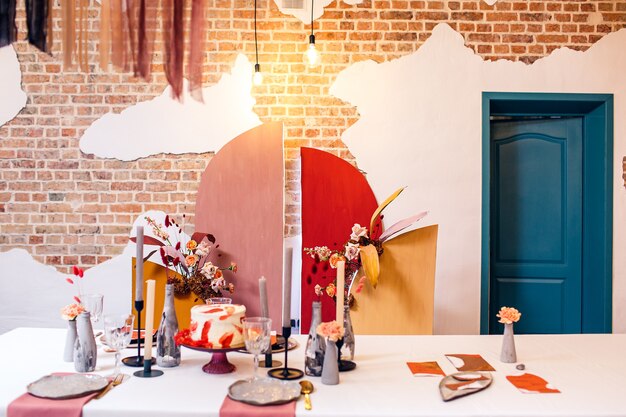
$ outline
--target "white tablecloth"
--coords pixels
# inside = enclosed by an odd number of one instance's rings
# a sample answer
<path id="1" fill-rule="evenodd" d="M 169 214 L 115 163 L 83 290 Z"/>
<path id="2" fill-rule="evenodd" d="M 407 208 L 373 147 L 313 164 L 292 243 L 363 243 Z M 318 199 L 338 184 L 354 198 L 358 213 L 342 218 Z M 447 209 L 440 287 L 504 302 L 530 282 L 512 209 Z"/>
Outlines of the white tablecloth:
<path id="1" fill-rule="evenodd" d="M 560 390 L 562 394 L 521 394 L 504 376 L 518 373 L 514 364 L 499 363 L 501 336 L 357 336 L 356 347 L 357 370 L 342 374 L 338 386 L 323 386 L 319 378 L 311 377 L 316 389 L 312 395 L 313 411 L 304 411 L 302 399 L 297 402 L 296 414 L 300 416 L 368 417 L 389 416 L 626 416 L 626 335 L 516 335 L 518 361 L 525 363 L 527 371 L 543 377 Z M 92 400 L 84 408 L 83 417 L 130 417 L 217 416 L 228 386 L 236 380 L 248 377 L 252 372 L 252 359 L 250 355 L 234 352 L 228 353 L 229 361 L 237 366 L 236 372 L 224 375 L 208 375 L 200 369 L 210 359 L 209 354 L 184 348 L 181 367 L 165 369 L 165 376 L 149 379 L 133 377 L 100 400 Z M 73 370 L 73 364 L 61 362 L 65 330 L 19 328 L 0 336 L 0 417 L 5 416 L 8 403 L 24 392 L 27 384 L 48 373 Z M 446 353 L 479 353 L 495 367 L 492 386 L 482 392 L 446 403 L 441 400 L 438 390 L 439 377 L 412 377 L 405 362 L 436 360 L 447 374 L 456 371 L 445 357 Z M 97 373 L 105 375 L 112 373 L 113 354 L 99 351 Z M 304 336 L 296 336 L 301 347 L 290 352 L 290 365 L 303 369 Z M 137 369 L 122 367 L 127 374 Z M 134 351 L 129 350 L 123 355 L 130 356 Z"/>

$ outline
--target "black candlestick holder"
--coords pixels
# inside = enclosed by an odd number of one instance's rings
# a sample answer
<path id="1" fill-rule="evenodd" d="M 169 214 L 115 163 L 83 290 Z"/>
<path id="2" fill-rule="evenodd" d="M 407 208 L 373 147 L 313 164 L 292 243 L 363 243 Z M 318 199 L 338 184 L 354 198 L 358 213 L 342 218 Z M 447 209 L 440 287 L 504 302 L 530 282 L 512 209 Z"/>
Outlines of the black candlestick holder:
<path id="1" fill-rule="evenodd" d="M 164 374 L 164 372 L 160 370 L 153 370 L 152 367 L 152 361 L 150 360 L 144 360 L 143 369 L 144 370 L 137 371 L 132 374 L 138 377 L 147 378 L 151 378 L 160 376 Z"/>
<path id="2" fill-rule="evenodd" d="M 275 368 L 281 366 L 282 364 L 281 362 L 277 360 L 273 360 L 273 355 L 271 350 L 271 346 L 270 345 L 269 352 L 265 353 L 264 356 L 264 360 L 259 362 L 259 367 L 266 368 Z"/>
<path id="3" fill-rule="evenodd" d="M 356 363 L 352 361 L 346 360 L 342 360 L 341 357 L 341 349 L 344 343 L 344 339 L 343 337 L 336 341 L 337 348 L 338 368 L 340 372 L 345 372 L 353 370 L 356 368 Z"/>
<path id="4" fill-rule="evenodd" d="M 301 378 L 304 376 L 304 371 L 297 369 L 288 367 L 288 341 L 291 334 L 291 327 L 282 327 L 283 336 L 285 339 L 285 354 L 284 367 L 280 368 L 271 369 L 268 373 L 269 376 L 275 378 L 283 380 L 293 380 Z"/>
<path id="5" fill-rule="evenodd" d="M 137 356 L 133 356 L 127 357 L 122 359 L 122 363 L 127 366 L 132 367 L 144 367 L 144 358 L 141 354 L 141 331 L 140 327 L 141 317 L 141 312 L 144 307 L 144 300 L 137 300 L 133 303 L 137 312 Z M 152 335 L 144 335 L 144 340 L 147 336 L 150 338 L 150 343 L 152 343 Z M 153 357 L 151 360 L 151 364 L 155 364 L 155 360 Z"/>

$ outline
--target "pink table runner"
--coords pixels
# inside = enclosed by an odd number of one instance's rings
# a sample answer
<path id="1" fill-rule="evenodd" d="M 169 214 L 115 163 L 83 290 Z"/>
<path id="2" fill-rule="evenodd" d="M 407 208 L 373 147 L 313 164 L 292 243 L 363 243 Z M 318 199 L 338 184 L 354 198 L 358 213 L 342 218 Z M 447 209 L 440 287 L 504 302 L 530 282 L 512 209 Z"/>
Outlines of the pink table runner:
<path id="1" fill-rule="evenodd" d="M 227 396 L 224 400 L 220 409 L 219 416 L 224 417 L 295 417 L 296 400 L 285 404 L 279 405 L 258 406 L 246 404 L 241 402 L 232 400 Z"/>
<path id="2" fill-rule="evenodd" d="M 8 405 L 7 412 L 7 417 L 40 417 L 45 415 L 47 417 L 81 417 L 83 406 L 100 392 L 96 392 L 89 395 L 72 399 L 59 400 L 39 398 L 27 393 L 23 394 Z"/>

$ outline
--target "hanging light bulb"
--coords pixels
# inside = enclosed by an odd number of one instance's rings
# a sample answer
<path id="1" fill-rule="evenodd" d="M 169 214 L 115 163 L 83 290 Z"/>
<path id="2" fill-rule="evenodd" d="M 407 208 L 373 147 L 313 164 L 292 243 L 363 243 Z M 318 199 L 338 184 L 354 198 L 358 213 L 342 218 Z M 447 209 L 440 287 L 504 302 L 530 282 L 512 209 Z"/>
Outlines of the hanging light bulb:
<path id="1" fill-rule="evenodd" d="M 263 81 L 263 75 L 260 70 L 260 66 L 257 62 L 255 65 L 253 79 L 253 84 L 257 86 L 261 85 Z"/>
<path id="2" fill-rule="evenodd" d="M 309 44 L 307 49 L 304 55 L 304 62 L 311 68 L 315 67 L 319 64 L 320 60 L 320 56 L 319 52 L 316 48 L 315 42 L 315 38 L 313 26 L 314 21 L 313 17 L 314 9 L 314 0 L 311 0 L 311 33 L 309 37 Z"/>
<path id="3" fill-rule="evenodd" d="M 312 33 L 309 37 L 309 44 L 306 52 L 305 53 L 305 61 L 309 67 L 315 67 L 319 64 L 320 60 L 320 56 L 319 52 L 316 47 L 315 42 L 315 37 Z"/>
<path id="4" fill-rule="evenodd" d="M 260 70 L 260 66 L 258 58 L 258 53 L 257 30 L 257 1 L 255 0 L 254 3 L 254 30 L 255 50 L 255 54 L 256 62 L 254 67 L 253 84 L 257 86 L 262 84 L 263 80 L 263 75 Z"/>

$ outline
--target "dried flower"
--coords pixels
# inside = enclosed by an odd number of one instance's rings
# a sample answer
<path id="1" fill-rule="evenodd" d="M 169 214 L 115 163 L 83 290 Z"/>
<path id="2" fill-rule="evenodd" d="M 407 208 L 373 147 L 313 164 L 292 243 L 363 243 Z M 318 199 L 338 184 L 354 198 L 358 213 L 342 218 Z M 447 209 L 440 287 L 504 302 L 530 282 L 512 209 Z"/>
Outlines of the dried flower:
<path id="1" fill-rule="evenodd" d="M 509 324 L 513 323 L 518 322 L 521 317 L 521 313 L 516 309 L 512 307 L 508 307 L 504 306 L 500 310 L 496 316 L 500 318 L 499 322 L 505 324 Z"/>
<path id="2" fill-rule="evenodd" d="M 74 320 L 76 319 L 78 315 L 87 310 L 80 304 L 73 303 L 65 306 L 61 309 L 61 317 L 65 320 Z"/>
<path id="3" fill-rule="evenodd" d="M 344 329 L 342 325 L 336 321 L 329 322 L 323 322 L 318 325 L 316 329 L 316 333 L 322 336 L 331 341 L 336 342 L 344 336 Z"/>

